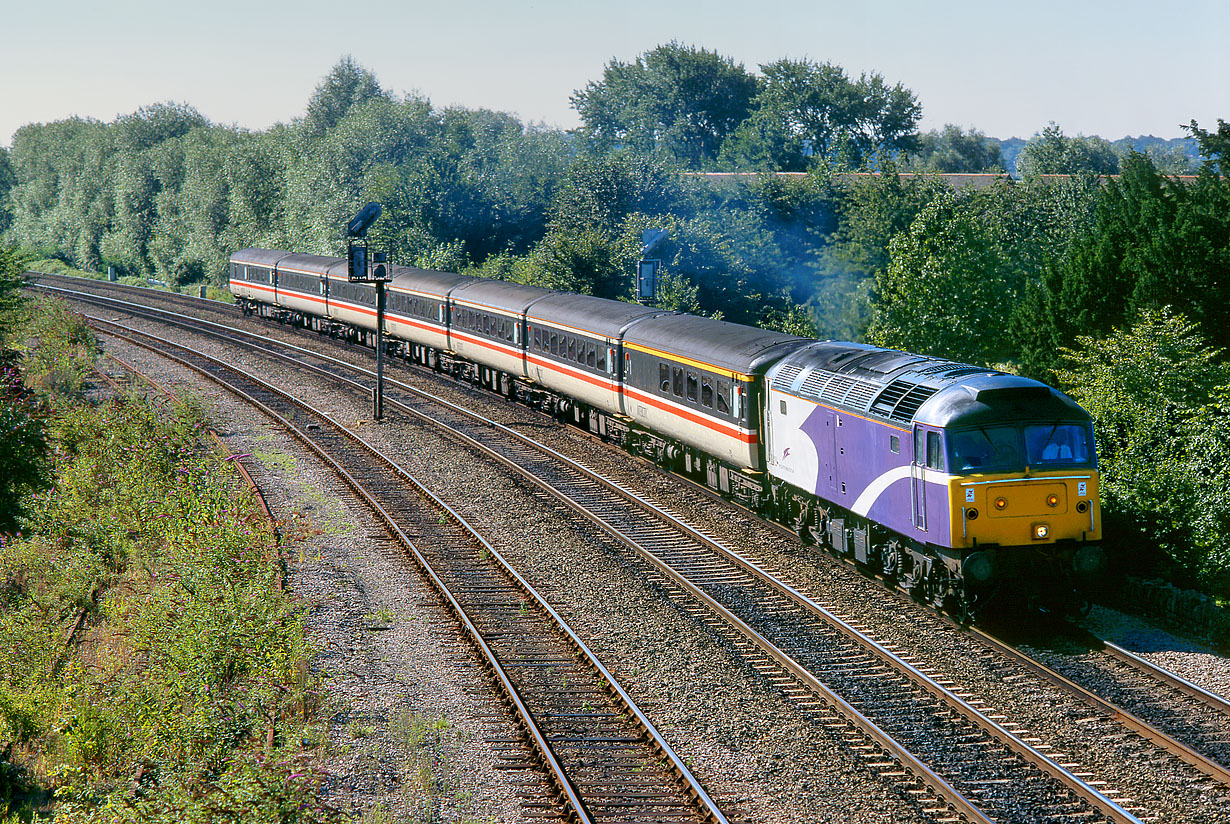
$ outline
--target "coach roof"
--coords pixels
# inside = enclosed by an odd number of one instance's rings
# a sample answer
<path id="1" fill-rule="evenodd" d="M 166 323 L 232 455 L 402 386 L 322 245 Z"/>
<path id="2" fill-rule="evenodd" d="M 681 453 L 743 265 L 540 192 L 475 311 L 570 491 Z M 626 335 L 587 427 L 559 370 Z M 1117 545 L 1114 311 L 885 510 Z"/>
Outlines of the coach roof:
<path id="1" fill-rule="evenodd" d="M 564 326 L 598 335 L 616 339 L 632 323 L 642 319 L 673 313 L 669 311 L 626 302 L 569 293 L 554 293 L 536 302 L 529 314 L 529 321 Z"/>
<path id="2" fill-rule="evenodd" d="M 798 336 L 706 318 L 688 315 L 665 315 L 634 322 L 625 335 L 625 342 L 643 346 L 742 374 L 756 374 L 785 354 L 813 341 Z"/>

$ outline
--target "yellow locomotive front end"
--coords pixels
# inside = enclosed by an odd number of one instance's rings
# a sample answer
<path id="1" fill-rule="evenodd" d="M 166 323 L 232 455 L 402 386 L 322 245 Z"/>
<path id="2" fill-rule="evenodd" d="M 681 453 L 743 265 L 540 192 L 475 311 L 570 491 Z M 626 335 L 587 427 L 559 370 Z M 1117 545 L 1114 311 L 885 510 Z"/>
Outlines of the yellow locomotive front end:
<path id="1" fill-rule="evenodd" d="M 954 478 L 949 482 L 949 496 L 952 507 L 952 545 L 967 548 L 989 545 L 1008 546 L 1038 546 L 1073 541 L 1084 544 L 1101 540 L 1101 528 L 1097 472 L 1086 470 L 1056 470 L 1034 475 L 1020 473 Z"/>
<path id="2" fill-rule="evenodd" d="M 976 587 L 996 584 L 1011 587 L 1014 581 L 1065 580 L 1086 586 L 1105 571 L 1105 559 L 1099 544 L 1102 536 L 1098 477 L 1091 425 L 1085 421 L 999 423 L 948 431 L 948 446 L 953 473 L 947 483 L 950 511 L 951 546 L 964 551 L 963 572 L 967 584 Z"/>

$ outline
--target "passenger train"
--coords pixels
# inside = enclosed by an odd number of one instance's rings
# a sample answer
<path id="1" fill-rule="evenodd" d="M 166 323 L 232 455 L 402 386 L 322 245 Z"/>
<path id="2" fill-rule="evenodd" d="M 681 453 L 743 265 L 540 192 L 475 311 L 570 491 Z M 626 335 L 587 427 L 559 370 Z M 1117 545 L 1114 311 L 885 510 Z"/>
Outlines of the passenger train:
<path id="1" fill-rule="evenodd" d="M 385 296 L 386 345 L 408 360 L 551 413 L 709 488 L 886 578 L 934 607 L 966 614 L 998 598 L 1060 604 L 1104 574 L 1096 459 L 1091 417 L 1066 395 L 1035 381 L 980 367 L 856 343 L 816 340 L 635 304 L 450 273 L 396 266 Z M 228 285 L 244 311 L 371 345 L 375 343 L 376 293 L 372 284 L 348 282 L 346 259 L 250 248 L 231 255 Z"/>

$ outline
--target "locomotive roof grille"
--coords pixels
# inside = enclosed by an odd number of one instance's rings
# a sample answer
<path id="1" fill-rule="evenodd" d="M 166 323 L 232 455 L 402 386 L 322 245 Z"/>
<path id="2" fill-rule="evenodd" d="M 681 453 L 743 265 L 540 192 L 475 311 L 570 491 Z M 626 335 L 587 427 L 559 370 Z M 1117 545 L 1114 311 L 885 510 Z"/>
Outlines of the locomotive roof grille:
<path id="1" fill-rule="evenodd" d="M 896 380 L 883 390 L 871 407 L 871 411 L 890 418 L 897 403 L 913 388 L 918 385 L 902 380 Z"/>
<path id="2" fill-rule="evenodd" d="M 888 417 L 894 420 L 907 423 L 911 422 L 914 416 L 925 401 L 937 392 L 937 388 L 920 385 L 915 385 L 902 397 Z"/>
<path id="3" fill-rule="evenodd" d="M 779 391 L 789 391 L 792 384 L 795 379 L 803 370 L 803 365 L 798 363 L 790 363 L 781 369 L 774 379 L 773 388 Z"/>

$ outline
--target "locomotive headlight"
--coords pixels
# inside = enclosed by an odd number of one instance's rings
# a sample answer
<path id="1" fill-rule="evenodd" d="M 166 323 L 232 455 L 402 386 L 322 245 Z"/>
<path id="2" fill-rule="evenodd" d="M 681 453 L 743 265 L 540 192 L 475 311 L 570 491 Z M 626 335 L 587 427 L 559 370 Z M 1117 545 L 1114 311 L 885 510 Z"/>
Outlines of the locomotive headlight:
<path id="1" fill-rule="evenodd" d="M 1045 540 L 1049 534 L 1049 525 L 1042 523 L 1032 525 L 1032 537 L 1037 540 Z"/>
<path id="2" fill-rule="evenodd" d="M 1057 494 L 1052 494 L 1047 497 L 1046 502 L 1048 506 L 1053 508 L 1058 506 L 1060 499 Z"/>
<path id="3" fill-rule="evenodd" d="M 1007 504 L 1007 499 L 1003 497 L 999 497 L 994 500 L 994 505 L 997 510 L 1002 510 L 1006 508 Z"/>

